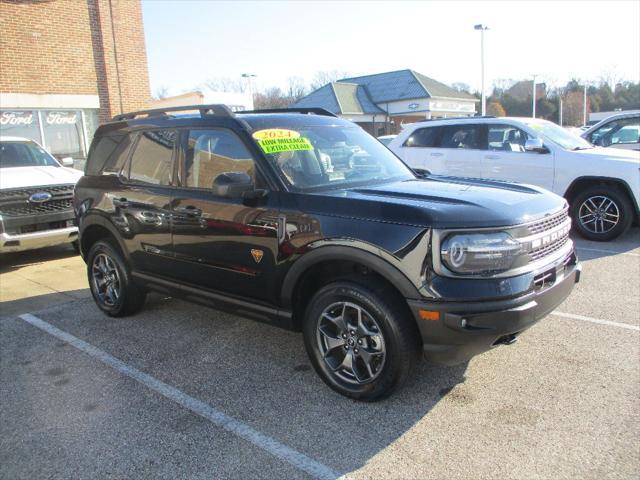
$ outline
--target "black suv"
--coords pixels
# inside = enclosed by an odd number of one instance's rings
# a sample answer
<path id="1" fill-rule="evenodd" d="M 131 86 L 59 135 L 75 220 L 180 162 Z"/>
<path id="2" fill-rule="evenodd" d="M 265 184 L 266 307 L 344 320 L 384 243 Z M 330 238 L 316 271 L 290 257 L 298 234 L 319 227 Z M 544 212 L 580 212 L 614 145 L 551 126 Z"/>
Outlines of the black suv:
<path id="1" fill-rule="evenodd" d="M 313 367 L 330 387 L 349 397 L 372 401 L 389 394 L 406 380 L 420 355 L 443 364 L 459 363 L 500 344 L 512 344 L 518 335 L 551 311 L 568 296 L 581 273 L 569 235 L 570 223 L 565 199 L 537 187 L 481 180 L 418 176 L 384 146 L 356 125 L 318 109 L 276 110 L 233 113 L 223 106 L 211 105 L 145 111 L 119 115 L 96 131 L 84 175 L 76 186 L 74 204 L 79 224 L 81 252 L 86 262 L 91 291 L 99 308 L 112 317 L 133 314 L 142 307 L 147 290 L 163 292 L 302 332 Z"/>

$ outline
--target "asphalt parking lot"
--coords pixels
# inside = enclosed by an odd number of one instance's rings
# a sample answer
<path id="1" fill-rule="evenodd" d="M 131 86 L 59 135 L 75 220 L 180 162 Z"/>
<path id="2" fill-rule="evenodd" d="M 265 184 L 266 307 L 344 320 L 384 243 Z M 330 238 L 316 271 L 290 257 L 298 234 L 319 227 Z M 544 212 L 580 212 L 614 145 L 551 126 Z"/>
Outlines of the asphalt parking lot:
<path id="1" fill-rule="evenodd" d="M 150 296 L 142 314 L 116 320 L 100 314 L 89 295 L 82 261 L 67 246 L 8 255 L 0 260 L 0 477 L 9 479 L 58 478 L 299 478 L 479 478 L 636 478 L 640 477 L 640 230 L 636 227 L 616 242 L 602 244 L 576 239 L 584 276 L 569 300 L 531 329 L 513 346 L 499 347 L 459 367 L 436 367 L 422 362 L 413 380 L 392 398 L 375 404 L 353 403 L 327 388 L 309 366 L 300 335 L 158 295 Z"/>

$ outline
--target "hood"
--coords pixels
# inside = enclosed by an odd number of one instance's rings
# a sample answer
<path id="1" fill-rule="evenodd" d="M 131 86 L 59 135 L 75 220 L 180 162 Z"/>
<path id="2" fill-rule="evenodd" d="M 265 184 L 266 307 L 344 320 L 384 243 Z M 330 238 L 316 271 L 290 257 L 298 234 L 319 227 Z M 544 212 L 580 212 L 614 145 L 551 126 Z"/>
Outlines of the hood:
<path id="1" fill-rule="evenodd" d="M 636 163 L 634 164 L 640 163 L 640 152 L 636 151 L 616 148 L 594 147 L 594 148 L 582 150 L 572 151 L 573 154 L 579 154 L 582 158 L 590 157 L 601 161 L 605 159 L 616 160 L 625 162 Z"/>
<path id="2" fill-rule="evenodd" d="M 563 198 L 548 191 L 534 186 L 486 180 L 433 176 L 427 179 L 415 179 L 359 188 L 323 192 L 312 195 L 300 195 L 298 199 L 300 208 L 308 213 L 320 214 L 437 228 L 473 228 L 509 226 L 529 222 L 560 211 L 567 204 Z M 318 203 L 316 195 L 326 196 L 327 201 Z"/>
<path id="3" fill-rule="evenodd" d="M 62 184 L 75 184 L 79 178 L 83 176 L 83 172 L 73 169 L 64 167 L 46 166 L 36 167 L 33 166 L 29 167 L 0 168 L 0 189 L 7 189 L 46 186 Z"/>

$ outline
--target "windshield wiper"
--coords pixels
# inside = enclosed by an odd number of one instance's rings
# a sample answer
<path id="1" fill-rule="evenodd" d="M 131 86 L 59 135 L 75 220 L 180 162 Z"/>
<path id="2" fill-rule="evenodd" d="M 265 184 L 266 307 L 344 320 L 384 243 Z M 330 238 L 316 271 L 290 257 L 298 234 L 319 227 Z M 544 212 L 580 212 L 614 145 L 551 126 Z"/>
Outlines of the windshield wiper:
<path id="1" fill-rule="evenodd" d="M 577 146 L 572 149 L 573 151 L 584 150 L 595 148 L 592 146 L 585 147 L 583 146 Z"/>

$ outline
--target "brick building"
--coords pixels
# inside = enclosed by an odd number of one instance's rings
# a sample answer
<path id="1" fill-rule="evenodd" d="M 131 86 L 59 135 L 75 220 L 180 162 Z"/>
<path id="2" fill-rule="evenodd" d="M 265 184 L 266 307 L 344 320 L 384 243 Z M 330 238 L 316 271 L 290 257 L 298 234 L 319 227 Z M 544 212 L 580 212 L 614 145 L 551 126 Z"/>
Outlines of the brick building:
<path id="1" fill-rule="evenodd" d="M 139 0 L 0 0 L 0 134 L 29 137 L 42 144 L 57 157 L 69 156 L 79 160 L 84 159 L 93 133 L 99 123 L 119 113 L 148 107 L 150 94 L 141 5 Z"/>

